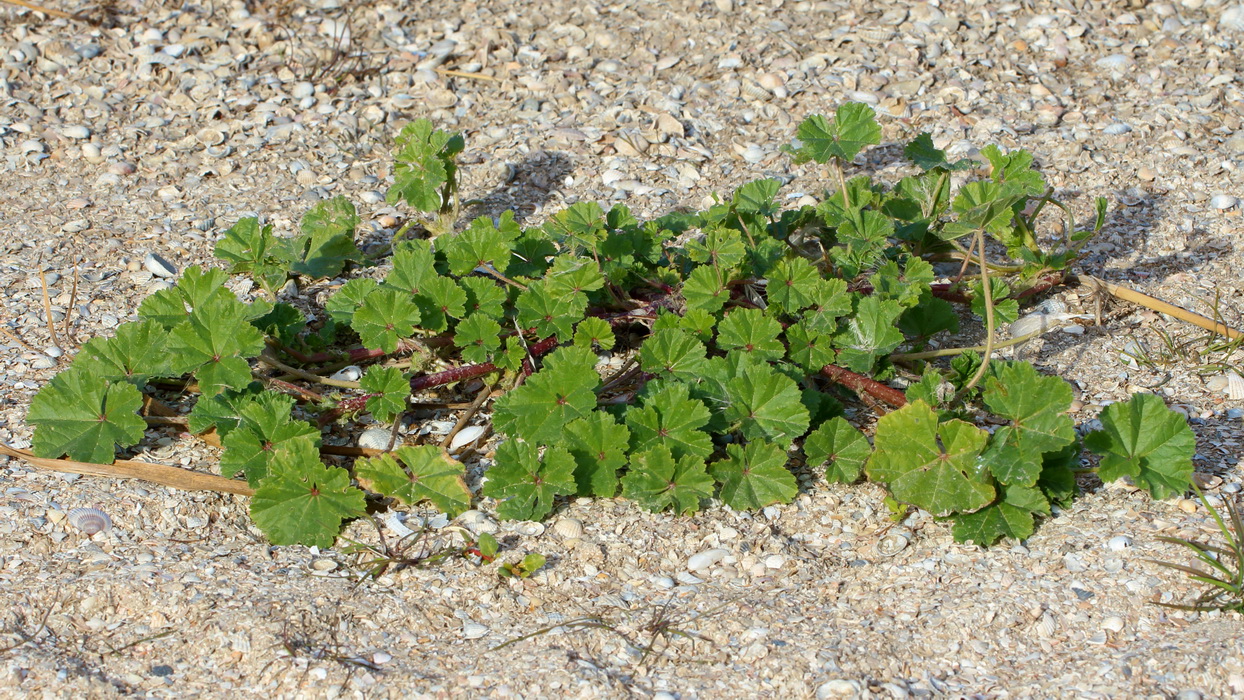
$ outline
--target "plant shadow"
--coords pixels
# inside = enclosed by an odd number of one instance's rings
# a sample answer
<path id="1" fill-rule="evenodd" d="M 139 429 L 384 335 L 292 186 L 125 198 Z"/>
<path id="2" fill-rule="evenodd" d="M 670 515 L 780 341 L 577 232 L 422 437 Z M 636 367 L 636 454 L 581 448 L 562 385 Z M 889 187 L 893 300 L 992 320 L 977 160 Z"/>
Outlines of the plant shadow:
<path id="1" fill-rule="evenodd" d="M 481 216 L 498 216 L 507 211 L 513 211 L 516 221 L 521 223 L 538 213 L 549 202 L 560 197 L 560 191 L 566 179 L 574 170 L 574 163 L 568 154 L 557 151 L 538 150 L 530 153 L 518 164 L 506 164 L 506 174 L 503 181 L 490 192 L 474 200 L 464 213 L 464 221 Z"/>

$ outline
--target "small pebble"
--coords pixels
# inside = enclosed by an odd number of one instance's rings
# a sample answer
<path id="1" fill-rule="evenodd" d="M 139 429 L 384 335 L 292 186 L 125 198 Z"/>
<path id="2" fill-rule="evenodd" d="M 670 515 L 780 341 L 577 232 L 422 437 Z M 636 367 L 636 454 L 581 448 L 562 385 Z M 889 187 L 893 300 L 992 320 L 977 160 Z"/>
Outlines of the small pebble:
<path id="1" fill-rule="evenodd" d="M 143 263 L 143 267 L 152 274 L 158 277 L 171 278 L 177 276 L 177 269 L 169 262 L 158 255 L 149 252 L 145 257 Z"/>
<path id="2" fill-rule="evenodd" d="M 1150 182 L 1156 179 L 1157 173 L 1152 168 L 1146 167 L 1142 167 L 1137 172 L 1137 178 L 1143 181 Z"/>
<path id="3" fill-rule="evenodd" d="M 313 560 L 311 567 L 313 570 L 321 572 L 328 572 L 337 568 L 337 562 L 330 559 L 321 558 Z"/>
<path id="4" fill-rule="evenodd" d="M 382 651 L 377 651 L 372 654 L 372 660 L 374 664 L 383 665 L 389 663 L 393 658 L 389 653 Z"/>

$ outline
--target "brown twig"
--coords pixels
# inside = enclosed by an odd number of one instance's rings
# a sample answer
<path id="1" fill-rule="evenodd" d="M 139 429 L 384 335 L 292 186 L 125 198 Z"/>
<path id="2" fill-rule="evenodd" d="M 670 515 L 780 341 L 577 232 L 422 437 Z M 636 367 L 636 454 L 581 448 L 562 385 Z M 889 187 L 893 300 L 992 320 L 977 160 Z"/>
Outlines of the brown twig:
<path id="1" fill-rule="evenodd" d="M 137 479 L 185 490 L 209 491 L 249 496 L 255 493 L 245 482 L 166 465 L 126 460 L 117 460 L 111 464 L 100 464 L 80 462 L 74 460 L 41 458 L 28 451 L 13 448 L 0 442 L 0 454 L 19 459 L 40 468 L 59 472 L 116 478 Z"/>
<path id="2" fill-rule="evenodd" d="M 469 73 L 450 69 L 440 68 L 436 68 L 435 72 L 447 76 L 490 81 L 497 82 L 504 82 L 500 79 L 492 76 L 476 73 Z"/>
<path id="3" fill-rule="evenodd" d="M 360 384 L 354 381 L 337 380 L 293 367 L 280 361 L 266 351 L 257 356 L 258 361 L 300 379 L 329 386 L 348 389 L 360 389 Z"/>
<path id="4" fill-rule="evenodd" d="M 0 326 L 0 334 L 1 334 L 25 348 L 31 352 L 39 352 L 38 350 L 18 336 L 7 329 L 6 327 Z"/>
<path id="5" fill-rule="evenodd" d="M 60 342 L 55 329 L 55 325 L 52 313 L 45 272 L 40 270 L 39 275 L 41 283 L 42 299 L 49 332 L 52 342 L 63 354 L 64 350 Z"/>
<path id="6" fill-rule="evenodd" d="M 1244 337 L 1244 333 L 1201 315 L 1173 305 L 1135 290 L 1088 275 L 1067 275 L 1067 283 L 1080 284 L 1102 290 L 1119 299 L 1132 302 L 1179 319 L 1233 340 Z"/>
<path id="7" fill-rule="evenodd" d="M 54 17 L 66 19 L 79 19 L 74 15 L 57 9 L 47 8 L 22 0 L 0 0 L 2 2 L 17 6 Z"/>
<path id="8" fill-rule="evenodd" d="M 458 420 L 455 425 L 442 441 L 440 445 L 441 448 L 448 449 L 450 443 L 455 435 L 463 429 L 471 419 L 479 410 L 491 395 L 493 388 L 491 385 L 486 385 L 481 389 L 476 398 L 469 407 Z"/>
<path id="9" fill-rule="evenodd" d="M 79 281 L 78 266 L 75 262 L 72 275 L 73 276 L 72 283 L 70 301 L 67 307 L 64 322 L 63 333 L 70 344 L 76 345 L 77 343 L 71 328 L 70 319 L 71 314 L 75 307 Z"/>

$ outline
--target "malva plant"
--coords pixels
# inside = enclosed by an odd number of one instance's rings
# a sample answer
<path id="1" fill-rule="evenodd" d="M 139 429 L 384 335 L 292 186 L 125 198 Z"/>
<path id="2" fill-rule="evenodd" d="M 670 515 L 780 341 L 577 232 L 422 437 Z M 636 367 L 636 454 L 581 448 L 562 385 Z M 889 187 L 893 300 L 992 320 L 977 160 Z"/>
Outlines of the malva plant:
<path id="1" fill-rule="evenodd" d="M 694 513 L 713 497 L 738 510 L 790 502 L 800 490 L 793 469 L 815 470 L 831 482 L 880 481 L 896 501 L 953 521 L 954 538 L 983 545 L 1032 535 L 1037 521 L 1076 496 L 1083 448 L 1068 412 L 1074 396 L 1067 382 L 1024 363 L 993 360 L 999 325 L 1015 320 L 1021 305 L 1057 285 L 1105 220 L 1105 202 L 1098 199 L 1093 225 L 1080 229 L 1024 151 L 983 148 L 986 174 L 954 188 L 952 174 L 976 172 L 976 161 L 950 161 L 924 133 L 904 148 L 914 172 L 893 185 L 845 175 L 847 165 L 882 136 L 871 107 L 846 103 L 833 118 L 810 117 L 788 149 L 796 161 L 828 164 L 835 178 L 820 205 L 782 209 L 778 179 L 752 181 L 704 211 L 639 220 L 623 205 L 574 204 L 538 226 L 522 227 L 511 213 L 460 223 L 456 158 L 465 142 L 421 119 L 401 130 L 391 199 L 412 209 L 411 221 L 370 258 L 356 246 L 357 212 L 344 197 L 320 202 L 304 216 L 298 237 L 281 237 L 253 218 L 238 221 L 215 246 L 227 269 L 187 268 L 176 287 L 150 295 L 111 339 L 95 338 L 35 397 L 28 415 L 38 456 L 102 462 L 144 439 L 143 401 L 174 381 L 181 395 L 198 394 L 186 423 L 192 432 L 216 431 L 224 476 L 242 475 L 254 489 L 251 516 L 274 544 L 332 545 L 344 521 L 364 515 L 368 492 L 405 506 L 426 502 L 453 516 L 488 496 L 501 518 L 543 520 L 568 496 L 627 497 L 647 509 Z M 503 437 L 478 495 L 467 488 L 463 464 L 436 445 L 408 445 L 344 465 L 324 462 L 320 426 L 336 421 L 350 427 L 364 410 L 381 422 L 400 421 L 414 399 L 470 379 L 485 381 L 475 409 L 499 389 L 490 420 Z M 1159 499 L 1189 488 L 1195 439 L 1181 416 L 1147 393 L 1108 407 L 1082 444 L 1100 457 L 1097 475 L 1107 480 L 1128 477 Z M 924 352 L 931 337 L 958 335 L 961 312 L 985 320 L 984 352 Z M 279 301 L 279 291 L 292 276 L 306 282 L 343 276 L 322 307 Z M 861 402 L 879 414 L 872 441 L 843 417 L 843 401 Z M 1039 218 L 1047 208 L 1067 216 L 1061 238 L 1042 243 Z M 249 275 L 264 294 L 246 303 L 224 286 L 230 275 Z M 350 362 L 367 367 L 358 383 L 327 378 Z M 957 262 L 958 275 L 939 282 L 933 262 Z M 601 352 L 619 354 L 625 364 L 602 376 Z M 910 380 L 904 392 L 886 383 L 902 375 Z"/>

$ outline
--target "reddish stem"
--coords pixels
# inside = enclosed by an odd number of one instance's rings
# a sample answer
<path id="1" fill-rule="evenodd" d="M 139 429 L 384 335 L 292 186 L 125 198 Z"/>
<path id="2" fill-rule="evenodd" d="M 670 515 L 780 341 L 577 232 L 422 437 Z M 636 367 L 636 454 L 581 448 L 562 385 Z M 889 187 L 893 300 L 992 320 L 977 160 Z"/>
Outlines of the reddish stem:
<path id="1" fill-rule="evenodd" d="M 899 409 L 908 403 L 905 396 L 901 391 L 880 383 L 872 379 L 833 364 L 822 367 L 821 374 L 831 380 L 861 394 L 867 394 Z"/>
<path id="2" fill-rule="evenodd" d="M 441 372 L 414 378 L 410 381 L 412 392 L 417 392 L 439 386 L 485 375 L 499 370 L 493 363 L 483 363 L 452 368 Z M 532 356 L 540 356 L 552 350 L 557 344 L 557 337 L 549 337 L 530 346 L 529 351 Z"/>

